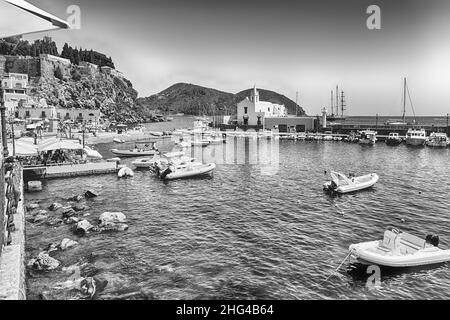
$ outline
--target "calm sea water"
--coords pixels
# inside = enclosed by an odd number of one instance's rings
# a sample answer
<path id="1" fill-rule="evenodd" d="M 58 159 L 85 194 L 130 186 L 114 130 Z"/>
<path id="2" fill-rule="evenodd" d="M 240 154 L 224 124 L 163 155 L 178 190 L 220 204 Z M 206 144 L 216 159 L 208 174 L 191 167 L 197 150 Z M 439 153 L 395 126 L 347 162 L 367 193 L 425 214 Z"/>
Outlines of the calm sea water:
<path id="1" fill-rule="evenodd" d="M 114 175 L 107 175 L 45 181 L 43 192 L 25 195 L 28 201 L 40 200 L 43 208 L 55 201 L 66 203 L 69 197 L 93 188 L 101 194 L 88 202 L 90 216 L 86 218 L 92 222 L 104 211 L 123 211 L 129 220 L 129 230 L 120 233 L 94 234 L 79 238 L 72 234 L 68 225 L 52 227 L 27 223 L 27 258 L 34 256 L 51 242 L 61 241 L 65 236 L 80 241 L 80 246 L 57 255 L 65 267 L 85 257 L 99 270 L 98 275 L 108 280 L 107 286 L 97 299 L 107 299 L 134 293 L 165 299 L 436 299 L 450 299 L 450 269 L 448 265 L 408 272 L 382 274 L 381 288 L 371 290 L 365 286 L 366 277 L 347 271 L 348 263 L 334 276 L 323 282 L 346 256 L 349 244 L 381 238 L 386 227 L 395 226 L 419 236 L 434 232 L 440 236 L 442 248 L 450 248 L 450 182 L 449 149 L 389 147 L 381 143 L 371 147 L 335 142 L 278 141 L 279 165 L 276 174 L 266 175 L 261 166 L 247 159 L 218 164 L 213 177 L 209 178 L 162 182 L 146 171 L 136 171 L 132 179 L 119 179 Z M 379 183 L 369 191 L 333 197 L 322 192 L 322 184 L 327 178 L 323 171 L 331 169 L 359 174 L 375 172 L 380 176 Z M 37 298 L 39 293 L 67 280 L 68 276 L 59 269 L 48 273 L 27 275 L 28 298 Z M 108 158 L 113 144 L 99 145 L 99 150 Z M 169 139 L 159 143 L 161 149 L 170 150 L 173 144 Z M 192 120 L 175 119 L 169 126 L 184 125 Z M 169 124 L 150 124 L 151 130 L 160 130 Z M 224 146 L 208 146 L 203 151 L 210 154 L 212 149 Z M 247 152 L 240 147 L 234 147 L 234 153 Z"/>

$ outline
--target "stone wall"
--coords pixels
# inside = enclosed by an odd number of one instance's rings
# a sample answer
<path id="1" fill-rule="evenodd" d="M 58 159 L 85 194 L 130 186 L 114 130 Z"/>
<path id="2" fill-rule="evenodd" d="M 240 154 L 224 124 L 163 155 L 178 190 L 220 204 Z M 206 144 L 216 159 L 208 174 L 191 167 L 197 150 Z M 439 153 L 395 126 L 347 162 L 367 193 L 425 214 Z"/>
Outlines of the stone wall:
<path id="1" fill-rule="evenodd" d="M 40 58 L 34 57 L 10 56 L 0 56 L 0 78 L 6 73 L 17 73 L 28 74 L 29 77 L 39 77 L 41 74 L 41 69 Z"/>
<path id="2" fill-rule="evenodd" d="M 0 152 L 0 258 L 1 260 L 2 248 L 3 250 L 4 236 L 6 228 L 6 227 L 4 223 L 5 219 L 4 218 L 4 202 L 5 194 L 4 190 L 5 190 L 4 186 L 5 186 L 3 161 L 4 162 L 2 149 Z M 1 141 L 1 135 L 2 137 L 1 130 L 1 123 L 0 126 L 0 143 Z"/>
<path id="3" fill-rule="evenodd" d="M 70 61 L 66 59 L 61 58 L 49 55 L 42 54 L 40 57 L 40 76 L 44 77 L 49 78 L 53 77 L 55 70 L 59 67 L 62 73 L 63 77 L 70 77 L 71 65 Z"/>

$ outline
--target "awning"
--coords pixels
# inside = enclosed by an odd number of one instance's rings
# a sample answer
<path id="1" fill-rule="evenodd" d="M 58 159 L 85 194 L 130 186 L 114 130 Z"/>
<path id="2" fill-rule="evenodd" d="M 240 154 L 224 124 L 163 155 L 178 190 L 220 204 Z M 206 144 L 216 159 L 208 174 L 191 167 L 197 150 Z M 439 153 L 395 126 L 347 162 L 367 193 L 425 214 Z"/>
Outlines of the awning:
<path id="1" fill-rule="evenodd" d="M 53 143 L 47 145 L 41 146 L 41 144 L 38 148 L 39 153 L 40 152 L 44 152 L 52 150 L 56 150 L 60 149 L 67 150 L 82 150 L 83 146 L 81 144 L 77 143 L 67 140 L 63 140 L 61 141 L 57 141 Z"/>
<path id="2" fill-rule="evenodd" d="M 70 25 L 65 21 L 23 0 L 0 0 L 0 39 L 9 37 L 59 29 L 70 29 Z"/>
<path id="3" fill-rule="evenodd" d="M 15 155 L 22 156 L 30 156 L 37 155 L 37 146 L 25 140 L 19 139 L 18 139 L 14 141 L 14 143 Z M 13 152 L 13 147 L 12 142 L 8 143 L 8 149 L 10 154 L 14 153 Z"/>

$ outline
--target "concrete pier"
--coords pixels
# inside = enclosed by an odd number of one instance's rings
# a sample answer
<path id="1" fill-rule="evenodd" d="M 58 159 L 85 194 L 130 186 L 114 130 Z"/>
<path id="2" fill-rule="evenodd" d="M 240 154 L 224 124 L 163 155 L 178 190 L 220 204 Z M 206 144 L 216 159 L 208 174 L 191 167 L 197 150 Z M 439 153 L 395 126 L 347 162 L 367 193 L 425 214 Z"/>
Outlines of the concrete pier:
<path id="1" fill-rule="evenodd" d="M 71 177 L 83 176 L 88 175 L 94 175 L 112 173 L 118 172 L 122 166 L 116 164 L 115 162 L 91 162 L 93 163 L 75 164 L 68 164 L 48 166 L 42 166 L 24 167 L 24 174 L 27 175 L 33 174 L 35 178 L 36 177 L 43 179 L 49 179 Z"/>

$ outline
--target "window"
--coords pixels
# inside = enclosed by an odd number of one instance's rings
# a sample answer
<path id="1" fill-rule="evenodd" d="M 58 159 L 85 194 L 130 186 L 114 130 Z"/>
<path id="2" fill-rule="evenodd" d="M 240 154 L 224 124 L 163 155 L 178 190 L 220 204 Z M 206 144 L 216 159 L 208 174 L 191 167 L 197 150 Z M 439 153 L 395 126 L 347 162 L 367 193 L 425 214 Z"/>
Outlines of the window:
<path id="1" fill-rule="evenodd" d="M 41 117 L 44 118 L 46 117 L 46 115 L 45 111 L 42 111 L 41 113 Z"/>
<path id="2" fill-rule="evenodd" d="M 30 117 L 30 111 L 28 110 L 26 110 L 25 116 L 28 117 Z"/>
<path id="3" fill-rule="evenodd" d="M 244 107 L 244 112 L 246 115 L 248 111 L 248 107 Z"/>
<path id="4" fill-rule="evenodd" d="M 268 112 L 270 112 L 270 107 L 268 107 Z"/>

